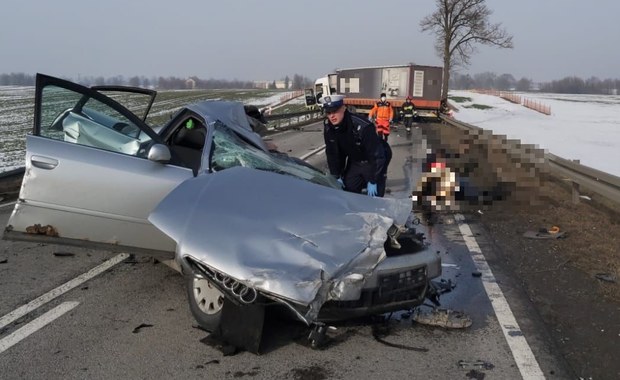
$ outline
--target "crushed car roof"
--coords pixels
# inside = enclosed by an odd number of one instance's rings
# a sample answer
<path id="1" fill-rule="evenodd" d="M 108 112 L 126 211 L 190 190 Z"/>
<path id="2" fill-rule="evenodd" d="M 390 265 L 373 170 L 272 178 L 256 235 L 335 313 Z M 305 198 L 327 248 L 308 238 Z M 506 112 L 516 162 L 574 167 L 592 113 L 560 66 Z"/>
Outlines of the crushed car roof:
<path id="1" fill-rule="evenodd" d="M 248 120 L 243 104 L 239 102 L 230 101 L 208 100 L 190 104 L 186 108 L 202 116 L 207 123 L 211 124 L 218 120 L 226 125 L 231 129 L 249 139 L 254 144 L 266 150 L 267 150 L 261 137 L 256 133 L 254 133 Z"/>

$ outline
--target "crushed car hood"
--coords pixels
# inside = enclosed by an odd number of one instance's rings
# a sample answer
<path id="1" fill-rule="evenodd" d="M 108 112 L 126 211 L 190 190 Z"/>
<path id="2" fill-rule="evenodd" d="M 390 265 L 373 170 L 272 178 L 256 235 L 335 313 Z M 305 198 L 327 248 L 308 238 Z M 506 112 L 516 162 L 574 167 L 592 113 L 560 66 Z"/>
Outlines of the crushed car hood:
<path id="1" fill-rule="evenodd" d="M 404 224 L 411 210 L 411 201 L 368 197 L 318 185 L 289 176 L 242 167 L 237 167 L 215 173 L 200 175 L 184 182 L 169 194 L 150 214 L 149 221 L 177 242 L 177 260 L 187 256 L 264 293 L 310 307 L 308 318 L 313 319 L 324 302 L 331 299 L 343 300 L 359 298 L 364 277 L 385 257 L 384 245 L 387 230 L 393 223 Z"/>

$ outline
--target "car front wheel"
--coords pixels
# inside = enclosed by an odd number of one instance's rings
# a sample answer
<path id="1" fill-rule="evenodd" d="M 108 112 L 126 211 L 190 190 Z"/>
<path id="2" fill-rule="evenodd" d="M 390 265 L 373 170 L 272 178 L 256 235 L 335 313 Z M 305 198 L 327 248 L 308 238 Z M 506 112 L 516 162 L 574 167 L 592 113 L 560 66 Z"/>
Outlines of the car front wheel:
<path id="1" fill-rule="evenodd" d="M 209 332 L 219 332 L 222 308 L 224 303 L 224 295 L 207 279 L 189 275 L 187 278 L 187 291 L 189 302 L 191 312 L 200 327 Z"/>

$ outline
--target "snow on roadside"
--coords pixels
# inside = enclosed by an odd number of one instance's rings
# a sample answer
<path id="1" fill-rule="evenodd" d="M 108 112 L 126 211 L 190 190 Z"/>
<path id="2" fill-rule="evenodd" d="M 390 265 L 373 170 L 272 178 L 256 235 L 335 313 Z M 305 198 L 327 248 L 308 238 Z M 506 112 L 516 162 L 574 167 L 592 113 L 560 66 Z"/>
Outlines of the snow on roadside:
<path id="1" fill-rule="evenodd" d="M 246 104 L 266 107 L 269 106 L 273 106 L 281 102 L 281 99 L 286 96 L 290 96 L 293 92 L 278 92 L 268 97 L 258 98 L 251 98 L 244 100 L 244 104 Z"/>
<path id="2" fill-rule="evenodd" d="M 582 164 L 620 177 L 620 96 L 580 95 L 525 93 L 518 94 L 533 100 L 537 100 L 551 107 L 552 114 L 548 116 L 507 101 L 495 96 L 455 90 L 450 92 L 450 96 L 469 97 L 473 101 L 464 103 L 450 102 L 459 110 L 453 114 L 456 119 L 485 129 L 492 130 L 494 134 L 504 135 L 511 139 L 519 139 L 522 143 L 533 144 L 563 158 L 570 159 L 579 159 Z M 474 104 L 485 105 L 493 108 L 484 110 L 472 108 L 466 108 Z"/>

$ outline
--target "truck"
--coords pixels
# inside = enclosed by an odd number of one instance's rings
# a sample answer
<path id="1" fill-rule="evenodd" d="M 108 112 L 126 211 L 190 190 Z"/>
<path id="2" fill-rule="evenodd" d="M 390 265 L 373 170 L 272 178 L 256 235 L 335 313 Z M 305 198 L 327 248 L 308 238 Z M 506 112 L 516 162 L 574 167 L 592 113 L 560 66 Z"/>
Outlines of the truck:
<path id="1" fill-rule="evenodd" d="M 313 88 L 305 89 L 306 106 L 311 109 L 319 106 L 321 97 L 336 94 L 345 95 L 345 104 L 350 111 L 358 113 L 368 113 L 377 101 L 381 93 L 385 93 L 388 100 L 394 108 L 396 116 L 407 96 L 411 97 L 419 117 L 438 117 L 441 109 L 442 82 L 443 68 L 438 66 L 430 66 L 411 64 L 404 65 L 380 66 L 340 69 L 316 80 Z"/>

